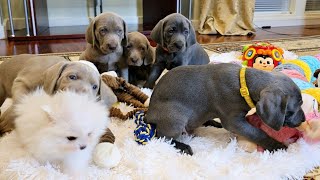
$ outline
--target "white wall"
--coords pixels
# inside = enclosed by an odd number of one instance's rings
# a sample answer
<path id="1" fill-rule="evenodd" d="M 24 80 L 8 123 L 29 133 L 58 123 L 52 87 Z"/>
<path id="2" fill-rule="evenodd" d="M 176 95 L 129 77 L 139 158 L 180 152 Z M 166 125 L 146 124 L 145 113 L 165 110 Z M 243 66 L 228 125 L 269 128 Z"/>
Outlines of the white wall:
<path id="1" fill-rule="evenodd" d="M 87 25 L 89 22 L 89 18 L 94 16 L 93 2 L 90 0 L 47 0 L 48 13 L 49 17 L 49 26 L 57 26 L 80 25 Z M 142 0 L 116 0 L 118 1 L 112 0 L 102 0 L 103 8 L 103 12 L 111 11 L 116 13 L 123 17 L 127 24 L 135 24 L 142 23 Z M 100 13 L 99 3 L 96 9 L 98 14 Z"/>
<path id="2" fill-rule="evenodd" d="M 49 26 L 87 25 L 89 23 L 89 19 L 94 16 L 93 9 L 93 4 L 92 0 L 47 0 L 49 19 Z M 259 26 L 267 25 L 276 26 L 284 26 L 318 24 L 320 23 L 320 14 L 304 14 L 304 5 L 307 0 L 292 0 L 295 6 L 292 6 L 292 11 L 293 13 L 285 15 L 281 14 L 276 15 L 272 15 L 264 13 L 256 13 L 253 22 Z M 116 13 L 123 17 L 128 24 L 142 24 L 142 0 L 102 0 L 103 4 L 103 11 L 111 11 Z M 13 10 L 13 14 L 15 29 L 20 29 L 25 27 L 23 5 L 23 0 L 11 0 L 11 5 Z M 192 21 L 196 28 L 198 28 L 200 12 L 200 0 L 193 0 Z M 5 20 L 5 25 L 9 30 L 9 26 L 7 21 L 8 17 L 7 8 L 7 0 L 0 0 L 0 4 L 3 8 L 3 12 Z M 99 3 L 96 10 L 99 14 Z"/>
<path id="3" fill-rule="evenodd" d="M 92 18 L 94 15 L 93 4 L 93 0 L 47 0 L 48 15 L 49 21 L 49 26 L 62 26 L 83 25 L 87 25 L 89 22 L 89 18 Z M 103 0 L 103 11 L 111 11 L 116 13 L 123 17 L 127 24 L 142 24 L 142 0 Z M 13 17 L 14 21 L 15 29 L 20 29 L 25 27 L 24 17 L 23 2 L 22 0 L 11 0 L 11 4 Z M 4 9 L 4 17 L 7 27 L 9 27 L 8 20 L 7 0 L 0 0 L 0 4 Z M 100 14 L 99 3 L 97 9 L 97 13 Z"/>

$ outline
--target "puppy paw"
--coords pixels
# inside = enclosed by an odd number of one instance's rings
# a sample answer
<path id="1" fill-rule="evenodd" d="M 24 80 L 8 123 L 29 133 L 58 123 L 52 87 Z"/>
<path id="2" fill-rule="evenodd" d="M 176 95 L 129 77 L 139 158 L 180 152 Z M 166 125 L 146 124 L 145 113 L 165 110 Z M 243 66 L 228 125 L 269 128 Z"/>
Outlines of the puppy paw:
<path id="1" fill-rule="evenodd" d="M 180 150 L 181 153 L 185 153 L 189 155 L 193 155 L 193 153 L 192 149 L 189 145 L 179 142 L 175 140 L 172 140 L 172 145 L 173 143 L 175 148 Z"/>
<path id="2" fill-rule="evenodd" d="M 287 146 L 279 142 L 274 142 L 276 143 L 271 143 L 266 147 L 264 148 L 267 150 L 271 151 L 272 152 L 276 151 L 280 149 L 285 150 L 287 149 Z"/>
<path id="3" fill-rule="evenodd" d="M 121 156 L 119 149 L 114 144 L 106 142 L 102 143 L 99 143 L 96 147 L 93 156 L 93 160 L 99 167 L 106 168 L 111 168 L 116 166 L 120 162 Z"/>

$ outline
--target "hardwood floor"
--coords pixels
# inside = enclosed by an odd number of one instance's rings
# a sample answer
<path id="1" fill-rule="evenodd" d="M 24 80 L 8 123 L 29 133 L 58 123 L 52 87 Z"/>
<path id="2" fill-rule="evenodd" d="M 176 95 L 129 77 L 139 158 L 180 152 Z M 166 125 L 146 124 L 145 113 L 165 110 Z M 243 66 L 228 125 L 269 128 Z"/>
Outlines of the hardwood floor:
<path id="1" fill-rule="evenodd" d="M 49 40 L 27 41 L 16 41 L 0 40 L 0 56 L 7 56 L 20 54 L 24 53 L 35 54 L 51 53 L 66 52 L 79 52 L 84 50 L 86 46 L 86 40 L 83 38 L 76 39 L 69 39 Z M 250 40 L 256 40 L 271 39 L 284 38 L 299 37 L 316 35 L 320 35 L 320 25 L 314 25 L 310 26 L 299 26 L 283 27 L 279 27 L 268 29 L 263 30 L 259 28 L 256 29 L 256 34 L 249 36 L 232 36 L 210 35 L 197 35 L 197 39 L 199 43 L 203 44 L 225 42 L 243 41 Z"/>

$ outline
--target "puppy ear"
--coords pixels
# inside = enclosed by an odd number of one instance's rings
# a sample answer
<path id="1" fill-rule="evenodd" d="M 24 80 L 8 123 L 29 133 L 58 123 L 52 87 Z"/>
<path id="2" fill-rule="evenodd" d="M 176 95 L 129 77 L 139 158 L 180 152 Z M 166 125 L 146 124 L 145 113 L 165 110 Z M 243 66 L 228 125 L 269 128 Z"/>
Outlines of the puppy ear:
<path id="1" fill-rule="evenodd" d="M 164 21 L 162 20 L 160 20 L 156 25 L 151 32 L 150 36 L 152 40 L 154 40 L 156 43 L 162 45 L 160 46 L 164 46 L 163 39 L 163 31 Z"/>
<path id="2" fill-rule="evenodd" d="M 151 46 L 149 41 L 147 41 L 147 51 L 145 53 L 144 65 L 149 65 L 154 63 L 155 57 L 155 51 L 153 47 Z"/>
<path id="3" fill-rule="evenodd" d="M 186 47 L 190 47 L 191 46 L 197 42 L 196 39 L 195 31 L 192 24 L 190 20 L 187 20 L 187 21 L 189 25 L 189 35 L 187 39 L 187 42 Z"/>
<path id="4" fill-rule="evenodd" d="M 108 109 L 112 107 L 112 105 L 118 101 L 116 96 L 111 88 L 105 83 L 110 79 L 116 79 L 107 75 L 101 75 L 100 96 L 102 102 L 106 105 Z"/>
<path id="5" fill-rule="evenodd" d="M 263 90 L 260 94 L 260 100 L 257 102 L 256 107 L 257 113 L 264 123 L 273 129 L 279 131 L 283 126 L 285 120 L 286 110 L 287 109 L 288 97 L 280 92 L 276 93 L 267 90 Z"/>
<path id="6" fill-rule="evenodd" d="M 61 75 L 64 70 L 68 65 L 69 64 L 66 60 L 66 62 L 60 62 L 54 65 L 45 71 L 44 78 L 44 88 L 45 92 L 49 94 L 53 94 L 56 90 L 56 85 Z"/>
<path id="7" fill-rule="evenodd" d="M 123 20 L 122 19 L 123 23 L 124 37 L 121 42 L 121 45 L 124 47 L 126 47 L 128 42 L 128 34 L 126 22 Z"/>
<path id="8" fill-rule="evenodd" d="M 99 42 L 98 41 L 95 34 L 95 21 L 96 23 L 95 17 L 89 24 L 86 31 L 86 35 L 85 35 L 87 43 L 92 44 L 93 48 L 96 44 L 96 46 L 99 46 Z"/>

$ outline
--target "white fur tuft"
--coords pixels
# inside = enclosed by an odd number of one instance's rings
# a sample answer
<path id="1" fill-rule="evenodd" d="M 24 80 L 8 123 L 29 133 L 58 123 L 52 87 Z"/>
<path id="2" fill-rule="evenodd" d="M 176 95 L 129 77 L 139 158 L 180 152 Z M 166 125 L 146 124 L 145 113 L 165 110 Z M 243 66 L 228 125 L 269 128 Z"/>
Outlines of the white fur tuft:
<path id="1" fill-rule="evenodd" d="M 85 173 L 93 151 L 98 142 L 100 137 L 105 131 L 109 122 L 109 114 L 105 106 L 87 94 L 81 94 L 70 91 L 61 91 L 51 96 L 47 95 L 43 89 L 39 89 L 34 92 L 22 98 L 16 106 L 17 117 L 15 122 L 16 126 L 15 130 L 22 145 L 31 155 L 41 163 L 50 162 L 58 162 L 63 168 L 64 172 L 72 176 Z M 75 137 L 72 141 L 67 137 Z"/>

